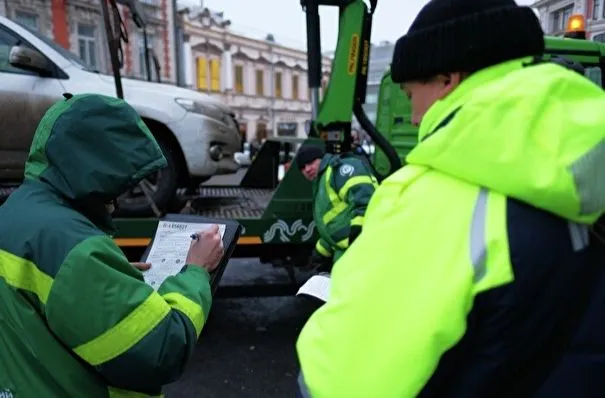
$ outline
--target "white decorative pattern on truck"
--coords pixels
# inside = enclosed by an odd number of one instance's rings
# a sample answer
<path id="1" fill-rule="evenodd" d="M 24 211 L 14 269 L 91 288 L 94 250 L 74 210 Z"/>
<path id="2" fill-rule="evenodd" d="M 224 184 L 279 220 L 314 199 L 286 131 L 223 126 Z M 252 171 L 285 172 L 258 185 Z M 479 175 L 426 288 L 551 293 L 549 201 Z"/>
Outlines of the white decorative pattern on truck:
<path id="1" fill-rule="evenodd" d="M 302 219 L 296 220 L 290 227 L 284 220 L 279 220 L 271 226 L 269 230 L 263 234 L 263 241 L 267 243 L 276 240 L 278 234 L 280 242 L 290 242 L 293 237 L 300 231 L 304 232 L 300 240 L 303 242 L 310 240 L 313 235 L 315 227 L 315 222 L 311 221 L 308 226 L 304 225 Z"/>

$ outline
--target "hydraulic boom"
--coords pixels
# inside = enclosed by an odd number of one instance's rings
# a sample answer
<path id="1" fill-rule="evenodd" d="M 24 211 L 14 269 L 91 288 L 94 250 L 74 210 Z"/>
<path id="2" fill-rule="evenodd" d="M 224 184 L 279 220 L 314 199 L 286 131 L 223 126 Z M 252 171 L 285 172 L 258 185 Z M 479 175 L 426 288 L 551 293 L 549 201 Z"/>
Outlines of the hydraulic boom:
<path id="1" fill-rule="evenodd" d="M 379 148 L 386 154 L 390 164 L 388 175 L 376 173 L 378 177 L 384 178 L 401 167 L 401 162 L 395 150 L 390 144 L 376 129 L 363 110 L 366 95 L 368 67 L 370 57 L 372 18 L 377 5 L 377 0 L 370 0 L 370 9 L 363 0 L 301 0 L 301 4 L 306 13 L 307 33 L 308 78 L 311 97 L 313 118 L 309 132 L 309 137 L 318 137 L 325 141 L 327 152 L 338 153 L 350 151 L 352 142 L 351 127 L 353 114 Z M 322 100 L 319 99 L 319 88 L 321 84 L 321 52 L 319 6 L 330 6 L 339 7 L 339 34 L 330 79 Z"/>

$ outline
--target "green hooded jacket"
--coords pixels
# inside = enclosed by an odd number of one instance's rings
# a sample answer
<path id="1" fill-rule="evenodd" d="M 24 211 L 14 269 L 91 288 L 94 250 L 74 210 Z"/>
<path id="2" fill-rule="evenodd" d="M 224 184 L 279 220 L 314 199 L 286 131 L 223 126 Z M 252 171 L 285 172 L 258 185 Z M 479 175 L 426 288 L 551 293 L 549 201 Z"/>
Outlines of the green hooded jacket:
<path id="1" fill-rule="evenodd" d="M 209 274 L 197 266 L 186 266 L 181 273 L 166 280 L 157 292 L 144 282 L 141 272 L 134 268 L 110 237 L 115 227 L 103 204 L 124 192 L 150 173 L 166 165 L 166 160 L 150 132 L 134 109 L 120 99 L 88 94 L 60 101 L 51 107 L 39 123 L 27 161 L 24 182 L 0 208 L 0 390 L 15 397 L 139 397 L 160 395 L 162 386 L 177 379 L 191 355 L 211 305 Z"/>
<path id="2" fill-rule="evenodd" d="M 362 226 L 367 206 L 378 184 L 375 177 L 362 160 L 352 155 L 334 155 L 326 154 L 322 159 L 317 177 L 313 184 L 314 206 L 314 219 L 320 238 L 316 245 L 316 250 L 322 255 L 328 257 L 332 256 L 335 263 L 349 246 L 349 237 L 351 226 Z"/>

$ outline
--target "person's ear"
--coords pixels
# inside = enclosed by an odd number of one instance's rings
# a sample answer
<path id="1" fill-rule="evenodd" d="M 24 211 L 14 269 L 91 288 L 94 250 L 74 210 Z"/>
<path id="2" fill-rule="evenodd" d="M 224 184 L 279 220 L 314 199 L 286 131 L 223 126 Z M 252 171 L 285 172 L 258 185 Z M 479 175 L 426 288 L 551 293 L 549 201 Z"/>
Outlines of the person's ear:
<path id="1" fill-rule="evenodd" d="M 444 98 L 456 88 L 458 87 L 464 78 L 462 73 L 458 72 L 453 72 L 455 73 L 450 73 L 439 76 L 439 79 L 441 83 L 440 98 Z"/>

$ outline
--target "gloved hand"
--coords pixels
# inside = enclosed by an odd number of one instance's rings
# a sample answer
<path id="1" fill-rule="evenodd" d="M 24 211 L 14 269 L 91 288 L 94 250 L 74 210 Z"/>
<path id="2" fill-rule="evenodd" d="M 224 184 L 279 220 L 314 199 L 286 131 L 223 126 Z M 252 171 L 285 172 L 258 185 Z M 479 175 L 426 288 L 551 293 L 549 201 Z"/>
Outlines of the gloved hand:
<path id="1" fill-rule="evenodd" d="M 318 271 L 324 271 L 329 272 L 332 266 L 332 257 L 327 257 L 322 255 L 314 248 L 309 259 L 309 269 Z"/>
<path id="2" fill-rule="evenodd" d="M 349 240 L 349 246 L 351 245 L 360 234 L 362 229 L 361 226 L 355 225 L 350 227 Z"/>

